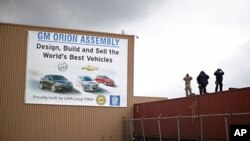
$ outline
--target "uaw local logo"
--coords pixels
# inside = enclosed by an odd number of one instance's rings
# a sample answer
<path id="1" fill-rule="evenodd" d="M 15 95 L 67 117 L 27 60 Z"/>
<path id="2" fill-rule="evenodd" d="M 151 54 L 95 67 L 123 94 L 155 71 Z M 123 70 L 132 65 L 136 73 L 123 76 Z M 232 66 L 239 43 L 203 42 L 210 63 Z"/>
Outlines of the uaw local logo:
<path id="1" fill-rule="evenodd" d="M 68 69 L 68 66 L 66 62 L 61 62 L 59 63 L 58 64 L 58 70 L 64 72 Z"/>
<path id="2" fill-rule="evenodd" d="M 98 95 L 100 96 L 97 96 L 96 101 L 96 103 L 100 105 L 104 105 L 106 102 L 106 97 L 102 95 Z"/>

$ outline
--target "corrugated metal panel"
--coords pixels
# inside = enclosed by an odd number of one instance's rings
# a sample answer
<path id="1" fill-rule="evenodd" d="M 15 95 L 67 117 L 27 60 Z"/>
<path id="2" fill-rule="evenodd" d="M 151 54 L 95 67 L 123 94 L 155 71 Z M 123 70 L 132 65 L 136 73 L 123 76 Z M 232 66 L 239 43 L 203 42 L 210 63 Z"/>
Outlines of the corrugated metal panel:
<path id="1" fill-rule="evenodd" d="M 250 89 L 248 88 L 244 88 L 242 89 L 227 91 L 219 92 L 215 94 L 210 94 L 202 96 L 199 97 L 199 110 L 201 115 L 218 114 L 235 113 L 239 113 L 250 112 Z M 203 124 L 204 138 L 217 139 L 226 139 L 226 133 L 225 135 L 226 130 L 225 125 L 225 117 L 206 117 L 208 118 L 203 118 Z M 246 123 L 250 124 L 250 116 L 244 116 L 238 117 L 234 116 L 230 116 L 229 118 L 228 116 L 228 123 L 229 125 L 233 123 L 236 124 L 246 124 Z M 216 130 L 214 130 L 215 126 L 216 124 Z"/>
<path id="2" fill-rule="evenodd" d="M 230 91 L 226 91 L 198 96 L 194 96 L 190 97 L 167 100 L 163 101 L 146 103 L 139 104 L 135 104 L 135 109 L 134 118 L 140 118 L 144 116 L 147 118 L 156 118 L 160 115 L 163 117 L 190 116 L 200 115 L 204 115 L 225 114 L 250 112 L 250 88 L 239 89 Z M 211 117 L 202 117 L 202 123 L 200 122 L 200 118 L 180 118 L 180 137 L 187 139 L 191 138 L 194 139 L 200 139 L 201 135 L 201 129 L 202 127 L 203 138 L 213 140 L 226 140 L 226 132 L 225 121 L 227 119 L 228 126 L 232 124 L 250 124 L 250 114 L 245 116 L 229 116 L 225 118 L 225 116 Z M 177 138 L 177 119 L 161 119 L 162 136 L 169 138 Z M 145 136 L 152 136 L 156 137 L 159 136 L 158 129 L 157 120 L 150 120 L 145 128 Z M 142 134 L 141 124 L 137 121 L 135 124 L 135 134 L 141 136 Z"/>
<path id="3" fill-rule="evenodd" d="M 199 97 L 199 114 L 202 115 L 217 114 L 221 114 L 229 112 L 230 108 L 229 106 L 228 108 L 228 99 L 230 95 L 228 92 L 222 92 L 215 94 L 211 94 L 203 95 Z M 203 129 L 203 136 L 204 138 L 215 139 L 226 139 L 224 117 L 205 117 L 202 119 L 203 121 L 202 125 Z M 216 129 L 216 130 L 213 129 L 217 128 Z M 216 124 L 216 128 L 215 126 Z"/>
<path id="4" fill-rule="evenodd" d="M 198 111 L 197 110 L 198 103 L 197 102 L 197 97 L 195 96 L 192 97 L 182 98 L 168 100 L 152 102 L 147 103 L 135 104 L 135 112 L 134 117 L 137 118 L 141 118 L 142 116 L 147 117 L 156 117 L 161 115 L 163 117 L 169 116 L 173 116 L 180 115 L 180 116 L 185 115 L 192 115 L 197 114 Z"/>
<path id="5" fill-rule="evenodd" d="M 249 104 L 250 98 L 250 93 L 249 88 L 243 88 L 245 89 L 236 90 L 232 90 L 231 96 L 230 99 L 231 107 L 230 111 L 231 113 L 236 112 L 241 112 L 250 111 L 250 102 Z M 240 98 L 239 96 L 240 94 Z"/>
<path id="6" fill-rule="evenodd" d="M 198 114 L 217 114 L 226 113 L 230 111 L 230 107 L 228 107 L 230 96 L 229 90 L 225 92 L 221 92 L 216 94 L 212 94 L 202 95 L 199 97 L 199 109 L 200 113 Z"/>
<path id="7" fill-rule="evenodd" d="M 141 104 L 135 104 L 135 115 L 134 113 L 135 118 L 140 118 L 145 117 L 143 118 L 158 117 L 166 117 L 183 116 L 187 116 L 196 115 L 197 113 L 197 109 L 198 105 L 196 96 L 193 97 L 183 98 L 182 98 L 171 100 L 160 101 Z M 198 120 L 194 119 L 182 119 L 180 122 L 180 131 L 185 138 L 190 138 L 197 135 L 197 129 L 196 125 L 198 121 Z M 166 137 L 176 137 L 177 135 L 177 120 L 175 119 L 161 119 L 160 121 L 161 125 L 162 135 Z M 158 121 L 156 120 L 144 120 L 145 134 L 151 136 L 157 136 L 159 133 L 158 125 Z M 137 121 L 136 123 L 135 121 L 135 133 L 141 135 L 141 123 Z M 138 130 L 139 132 L 136 131 Z"/>
<path id="8" fill-rule="evenodd" d="M 0 136 L 0 141 L 35 141 L 33 140 L 40 141 L 66 141 L 70 140 L 79 141 L 85 140 L 96 141 L 104 140 L 121 141 L 122 139 L 122 121 L 123 117 L 132 117 L 133 97 L 133 71 L 134 49 L 134 36 L 104 33 L 100 33 L 87 31 L 78 31 L 66 29 L 62 29 L 42 27 L 7 24 L 0 23 L 0 58 L 1 62 L 0 66 L 1 70 L 0 75 Z M 123 38 L 128 39 L 128 98 L 127 108 L 90 107 L 76 106 L 62 106 L 40 105 L 28 105 L 24 104 L 24 97 L 26 60 L 27 38 L 28 30 L 56 32 L 80 34 L 84 34 Z"/>

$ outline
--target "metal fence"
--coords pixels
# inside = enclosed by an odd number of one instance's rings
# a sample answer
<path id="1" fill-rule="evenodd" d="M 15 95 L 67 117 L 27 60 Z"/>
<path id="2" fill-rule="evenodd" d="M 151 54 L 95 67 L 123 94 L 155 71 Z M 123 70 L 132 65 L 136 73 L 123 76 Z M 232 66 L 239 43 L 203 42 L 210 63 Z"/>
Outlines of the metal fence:
<path id="1" fill-rule="evenodd" d="M 218 140 L 223 141 L 221 140 L 229 141 L 229 125 L 234 124 L 250 124 L 250 113 L 232 113 L 230 114 L 226 113 L 224 114 L 197 115 L 191 116 L 182 116 L 164 117 L 158 116 L 160 117 L 146 118 L 138 118 L 134 119 L 124 118 L 123 123 L 123 141 L 156 141 L 179 140 L 177 141 L 186 140 L 197 140 L 201 141 L 210 140 L 214 140 L 212 141 Z"/>

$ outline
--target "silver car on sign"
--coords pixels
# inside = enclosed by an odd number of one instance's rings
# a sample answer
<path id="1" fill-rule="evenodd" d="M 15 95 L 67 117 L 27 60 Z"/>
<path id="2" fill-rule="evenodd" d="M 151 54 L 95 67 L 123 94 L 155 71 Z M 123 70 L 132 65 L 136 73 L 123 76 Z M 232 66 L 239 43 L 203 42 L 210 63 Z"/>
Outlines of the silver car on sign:
<path id="1" fill-rule="evenodd" d="M 83 90 L 86 91 L 95 91 L 99 90 L 99 83 L 98 83 L 90 77 L 88 76 L 79 76 L 79 81 L 81 85 Z"/>

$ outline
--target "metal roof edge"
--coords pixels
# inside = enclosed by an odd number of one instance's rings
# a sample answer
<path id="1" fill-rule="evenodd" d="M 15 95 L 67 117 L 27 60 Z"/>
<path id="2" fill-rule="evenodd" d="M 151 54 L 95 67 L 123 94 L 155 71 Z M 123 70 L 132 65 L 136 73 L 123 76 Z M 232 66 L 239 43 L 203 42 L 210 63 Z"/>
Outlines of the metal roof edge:
<path id="1" fill-rule="evenodd" d="M 81 29 L 67 28 L 48 26 L 37 25 L 25 24 L 15 23 L 1 22 L 0 20 L 0 25 L 4 25 L 17 26 L 31 27 L 40 28 L 47 28 L 51 29 L 64 30 L 78 31 L 85 32 L 99 33 L 104 34 L 109 34 L 121 36 L 133 37 L 137 37 L 137 35 L 124 34 L 118 33 L 107 32 L 99 31 L 83 30 Z"/>

